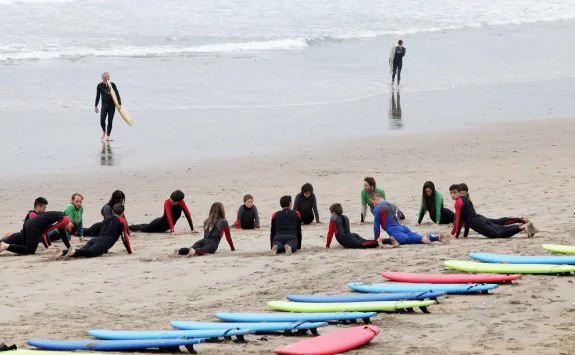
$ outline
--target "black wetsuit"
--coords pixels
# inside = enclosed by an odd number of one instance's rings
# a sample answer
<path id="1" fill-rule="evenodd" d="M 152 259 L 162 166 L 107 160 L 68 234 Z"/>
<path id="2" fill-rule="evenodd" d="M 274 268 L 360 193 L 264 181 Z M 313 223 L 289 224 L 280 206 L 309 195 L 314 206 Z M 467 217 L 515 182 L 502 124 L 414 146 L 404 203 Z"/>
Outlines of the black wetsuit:
<path id="1" fill-rule="evenodd" d="M 240 229 L 252 229 L 260 227 L 259 214 L 256 206 L 254 204 L 251 208 L 247 208 L 244 204 L 238 208 L 237 219 L 235 223 L 236 227 Z"/>
<path id="2" fill-rule="evenodd" d="M 109 251 L 119 239 L 121 237 L 127 252 L 131 254 L 132 252 L 129 240 L 129 234 L 126 221 L 123 217 L 119 217 L 113 214 L 102 222 L 100 233 L 98 238 L 94 238 L 88 241 L 85 245 L 80 248 L 75 250 L 73 257 L 86 257 L 88 258 L 101 256 Z"/>
<path id="3" fill-rule="evenodd" d="M 219 219 L 211 230 L 204 229 L 204 237 L 195 243 L 191 248 L 195 251 L 197 255 L 203 255 L 207 253 L 213 254 L 217 251 L 221 239 L 224 234 L 229 245 L 232 251 L 235 250 L 231 236 L 229 225 L 226 219 Z M 179 255 L 186 255 L 190 252 L 190 248 L 181 248 L 177 251 Z"/>
<path id="4" fill-rule="evenodd" d="M 28 211 L 23 222 L 23 225 L 21 231 L 14 233 L 2 240 L 3 241 L 8 244 L 22 244 L 22 238 L 23 234 L 24 226 L 28 220 L 37 216 L 39 215 L 33 210 L 29 210 L 31 211 Z"/>
<path id="5" fill-rule="evenodd" d="M 378 242 L 375 240 L 367 240 L 355 233 L 351 233 L 350 228 L 349 220 L 347 216 L 343 215 L 339 216 L 337 215 L 331 217 L 326 244 L 326 248 L 329 248 L 334 234 L 339 244 L 346 248 L 374 248 L 378 246 Z"/>
<path id="6" fill-rule="evenodd" d="M 7 250 L 14 253 L 24 255 L 31 254 L 35 254 L 39 243 L 42 242 L 46 248 L 51 244 L 51 240 L 47 237 L 47 233 L 57 229 L 59 233 L 56 235 L 57 239 L 62 239 L 67 248 L 70 248 L 70 244 L 67 238 L 64 228 L 70 221 L 69 217 L 62 212 L 56 211 L 48 211 L 28 220 L 24 225 L 21 236 L 18 241 L 10 240 L 17 243 L 10 243 L 6 241 L 4 242 L 9 245 Z M 60 236 L 65 236 L 62 238 L 58 237 Z"/>
<path id="7" fill-rule="evenodd" d="M 315 215 L 316 222 L 319 222 L 319 215 L 317 207 L 317 203 L 315 194 L 313 194 L 308 198 L 306 198 L 300 193 L 296 195 L 294 203 L 293 210 L 298 211 L 301 217 L 302 223 L 307 225 L 312 223 Z"/>
<path id="8" fill-rule="evenodd" d="M 402 61 L 402 60 L 406 53 L 406 48 L 404 47 L 400 47 L 399 45 L 395 47 L 395 53 L 393 61 L 393 66 L 392 83 L 395 79 L 396 74 L 397 72 L 397 83 L 399 84 L 401 79 Z"/>
<path id="9" fill-rule="evenodd" d="M 285 252 L 285 245 L 289 245 L 293 252 L 301 249 L 302 241 L 301 218 L 298 212 L 287 208 L 276 212 L 272 216 L 271 224 L 270 241 L 271 247 L 277 246 L 278 250 L 278 253 Z"/>
<path id="10" fill-rule="evenodd" d="M 192 217 L 184 201 L 183 200 L 173 206 L 170 199 L 167 199 L 164 203 L 164 213 L 162 217 L 154 219 L 153 221 L 148 224 L 131 225 L 129 228 L 130 231 L 138 231 L 146 233 L 163 233 L 167 231 L 174 232 L 174 226 L 184 212 L 186 218 L 192 231 L 194 231 Z"/>
<path id="11" fill-rule="evenodd" d="M 507 218 L 496 220 L 491 220 L 481 215 L 477 214 L 472 203 L 469 199 L 462 197 L 456 201 L 455 205 L 456 213 L 456 218 L 452 232 L 458 239 L 461 230 L 464 226 L 464 237 L 467 237 L 470 228 L 482 235 L 489 238 L 508 238 L 513 236 L 521 231 L 518 225 L 505 225 L 505 222 L 517 221 L 519 219 Z M 503 224 L 497 224 L 492 221 L 495 221 Z"/>
<path id="12" fill-rule="evenodd" d="M 102 98 L 102 105 L 100 113 L 100 119 L 102 130 L 109 136 L 111 133 L 113 125 L 113 120 L 115 112 L 115 105 L 111 95 L 109 86 L 103 82 L 102 82 L 97 85 L 97 92 L 95 102 L 95 107 L 99 105 L 100 95 Z M 111 86 L 115 92 L 119 105 L 121 105 L 121 98 L 115 83 L 110 82 Z M 106 130 L 106 115 L 108 118 L 108 125 Z"/>

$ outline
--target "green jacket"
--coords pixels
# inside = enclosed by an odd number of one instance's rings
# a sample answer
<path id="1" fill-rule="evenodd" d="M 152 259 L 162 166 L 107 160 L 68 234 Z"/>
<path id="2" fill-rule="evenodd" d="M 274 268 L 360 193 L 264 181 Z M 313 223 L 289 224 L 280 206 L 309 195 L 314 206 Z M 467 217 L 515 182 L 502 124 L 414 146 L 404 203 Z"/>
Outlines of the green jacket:
<path id="1" fill-rule="evenodd" d="M 78 232 L 79 236 L 83 236 L 83 207 L 80 207 L 80 209 L 76 210 L 75 206 L 71 203 L 69 203 L 66 207 L 64 211 L 65 214 L 70 218 L 72 222 L 75 222 L 78 227 Z"/>
<path id="2" fill-rule="evenodd" d="M 435 220 L 438 224 L 441 218 L 441 211 L 443 207 L 443 198 L 441 194 L 437 191 L 435 191 Z M 420 209 L 418 217 L 418 225 L 422 220 L 426 212 L 426 205 L 423 200 L 421 202 Z"/>
<path id="3" fill-rule="evenodd" d="M 374 207 L 374 206 L 371 201 L 371 195 L 363 189 L 361 192 L 361 202 L 362 206 L 369 206 L 372 213 L 373 213 Z M 384 197 L 382 198 L 386 199 L 385 193 L 383 189 L 376 187 L 374 191 L 375 192 L 379 193 Z"/>

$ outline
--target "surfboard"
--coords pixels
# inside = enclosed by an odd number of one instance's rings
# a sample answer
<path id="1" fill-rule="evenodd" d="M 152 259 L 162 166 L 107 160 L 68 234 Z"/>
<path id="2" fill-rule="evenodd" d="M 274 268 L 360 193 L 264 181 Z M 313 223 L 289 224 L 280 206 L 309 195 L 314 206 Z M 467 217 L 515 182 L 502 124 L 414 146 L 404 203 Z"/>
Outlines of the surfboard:
<path id="1" fill-rule="evenodd" d="M 575 254 L 575 246 L 569 245 L 561 245 L 547 244 L 543 244 L 543 248 L 549 251 L 558 253 L 567 254 Z"/>
<path id="2" fill-rule="evenodd" d="M 412 300 L 418 300 L 435 299 L 446 294 L 443 292 L 411 292 L 409 293 L 383 293 L 361 294 L 355 294 L 325 295 L 287 295 L 286 298 L 291 301 L 297 302 L 318 303 L 328 303 L 351 302 L 364 302 L 387 301 Z"/>
<path id="3" fill-rule="evenodd" d="M 551 256 L 547 255 L 543 256 L 530 256 L 512 255 L 488 253 L 470 253 L 469 256 L 473 259 L 487 263 L 498 263 L 521 264 L 544 264 L 567 265 L 571 265 L 575 264 L 575 256 Z"/>
<path id="4" fill-rule="evenodd" d="M 58 355 L 70 355 L 70 352 L 62 351 L 40 350 L 18 349 L 14 350 L 3 351 L 2 354 L 5 355 Z M 107 352 L 107 355 L 120 355 L 120 353 L 117 353 Z"/>
<path id="5" fill-rule="evenodd" d="M 194 322 L 173 320 L 171 324 L 175 329 L 192 330 L 228 329 L 232 328 L 245 329 L 250 329 L 258 332 L 294 331 L 299 330 L 312 330 L 321 327 L 328 326 L 328 322 L 263 322 L 241 323 L 219 322 Z"/>
<path id="6" fill-rule="evenodd" d="M 120 106 L 116 95 L 114 90 L 112 89 L 111 84 L 107 86 L 115 106 L 121 116 L 127 124 L 131 126 L 133 125 L 133 121 L 127 109 L 126 109 L 123 105 L 121 110 L 120 111 Z"/>
<path id="7" fill-rule="evenodd" d="M 443 283 L 447 284 L 456 283 L 494 283 L 509 282 L 521 278 L 521 275 L 504 275 L 482 274 L 436 274 L 414 273 L 388 272 L 383 272 L 382 276 L 387 279 L 398 282 L 419 283 Z"/>
<path id="8" fill-rule="evenodd" d="M 374 312 L 337 312 L 315 313 L 235 313 L 219 312 L 214 314 L 217 318 L 227 322 L 302 322 L 300 321 L 317 322 L 344 321 L 354 321 L 360 319 L 367 323 L 371 317 L 375 317 L 378 313 Z"/>
<path id="9" fill-rule="evenodd" d="M 362 292 L 369 292 L 373 293 L 382 292 L 438 292 L 442 291 L 451 294 L 485 292 L 497 288 L 498 284 L 441 284 L 419 283 L 381 283 L 373 284 L 349 283 L 348 287 L 355 291 Z"/>
<path id="10" fill-rule="evenodd" d="M 575 272 L 575 265 L 560 265 L 538 264 L 509 264 L 487 263 L 453 260 L 448 260 L 443 263 L 448 268 L 467 272 L 482 273 L 518 274 L 516 273 L 525 274 L 558 274 Z"/>
<path id="11" fill-rule="evenodd" d="M 98 339 L 109 340 L 142 340 L 165 339 L 194 338 L 215 338 L 236 336 L 241 337 L 246 334 L 251 334 L 255 333 L 255 330 L 249 329 L 239 329 L 234 327 L 230 327 L 226 329 L 204 330 L 179 330 L 157 331 L 127 331 L 105 330 L 96 329 L 87 331 L 90 335 Z"/>
<path id="12" fill-rule="evenodd" d="M 205 339 L 166 339 L 144 340 L 124 340 L 120 341 L 116 340 L 60 340 L 38 339 L 29 339 L 27 343 L 32 346 L 46 350 L 58 350 L 67 351 L 82 350 L 103 351 L 128 350 L 158 348 L 170 348 L 182 346 L 189 346 L 205 342 Z"/>
<path id="13" fill-rule="evenodd" d="M 397 46 L 398 45 L 394 42 L 392 42 L 390 50 L 388 62 L 389 62 L 389 69 L 390 75 L 392 75 L 393 69 L 393 62 L 395 55 L 395 49 Z"/>
<path id="14" fill-rule="evenodd" d="M 436 301 L 430 300 L 425 300 L 423 301 L 390 301 L 368 302 L 327 303 L 312 303 L 281 301 L 274 301 L 268 302 L 268 306 L 273 309 L 289 312 L 305 312 L 309 313 L 334 312 L 345 312 L 386 311 L 390 311 L 410 309 L 417 307 L 427 307 L 436 303 Z"/>
<path id="15" fill-rule="evenodd" d="M 337 354 L 348 351 L 369 342 L 379 334 L 379 328 L 370 324 L 365 326 L 360 326 L 339 330 L 313 338 L 308 339 L 289 345 L 274 349 L 274 353 L 285 355 L 320 355 Z"/>

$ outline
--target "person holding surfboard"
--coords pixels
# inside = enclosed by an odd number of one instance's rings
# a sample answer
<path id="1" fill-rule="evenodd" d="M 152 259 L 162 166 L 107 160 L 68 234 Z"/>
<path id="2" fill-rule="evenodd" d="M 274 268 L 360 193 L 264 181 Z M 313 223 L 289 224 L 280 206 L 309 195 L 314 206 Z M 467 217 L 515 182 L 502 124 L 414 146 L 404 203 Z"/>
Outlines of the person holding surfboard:
<path id="1" fill-rule="evenodd" d="M 100 120 L 102 131 L 103 131 L 101 139 L 104 140 L 111 141 L 110 135 L 112 131 L 114 114 L 115 114 L 115 104 L 112 95 L 111 90 L 113 90 L 118 101 L 118 110 L 121 111 L 122 107 L 121 98 L 116 85 L 110 81 L 110 75 L 107 71 L 102 74 L 102 82 L 97 85 L 97 92 L 95 102 L 95 111 L 96 113 L 100 112 Z M 101 96 L 102 102 L 101 110 L 98 109 L 98 106 Z M 106 128 L 106 116 L 108 120 L 108 124 Z"/>
<path id="2" fill-rule="evenodd" d="M 399 40 L 397 45 L 393 46 L 391 51 L 389 60 L 392 73 L 392 85 L 393 85 L 397 72 L 397 85 L 399 85 L 401 80 L 402 60 L 406 53 L 406 49 L 403 45 L 403 41 Z"/>

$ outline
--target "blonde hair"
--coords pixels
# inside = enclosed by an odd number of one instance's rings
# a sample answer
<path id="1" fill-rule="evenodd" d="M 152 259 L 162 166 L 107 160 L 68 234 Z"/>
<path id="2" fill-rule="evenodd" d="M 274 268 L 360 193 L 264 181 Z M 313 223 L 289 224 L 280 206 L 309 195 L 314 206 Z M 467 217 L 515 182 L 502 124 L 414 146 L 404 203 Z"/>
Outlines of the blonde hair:
<path id="1" fill-rule="evenodd" d="M 104 72 L 103 74 L 102 72 L 101 78 L 104 79 L 104 76 L 111 74 L 108 72 Z"/>

